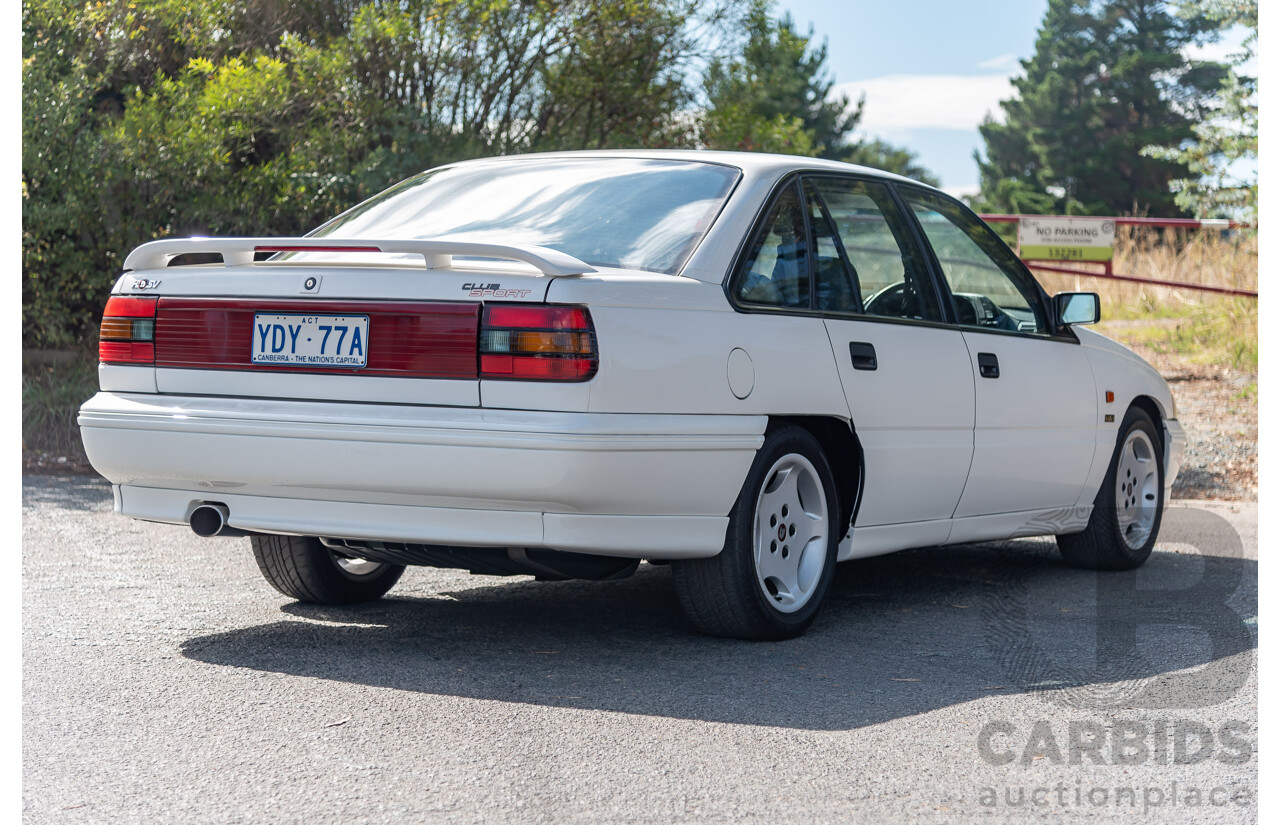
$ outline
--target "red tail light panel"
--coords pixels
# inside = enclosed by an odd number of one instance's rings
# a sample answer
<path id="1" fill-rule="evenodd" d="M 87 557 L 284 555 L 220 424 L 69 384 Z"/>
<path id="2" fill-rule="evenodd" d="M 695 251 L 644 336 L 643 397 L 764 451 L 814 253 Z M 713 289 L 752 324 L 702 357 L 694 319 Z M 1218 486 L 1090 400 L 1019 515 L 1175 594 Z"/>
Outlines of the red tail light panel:
<path id="1" fill-rule="evenodd" d="M 160 298 L 156 317 L 155 358 L 156 367 L 368 375 L 398 377 L 469 379 L 477 378 L 477 340 L 481 305 L 477 303 L 281 300 L 194 298 Z M 254 314 L 261 313 L 321 313 L 369 316 L 368 360 L 361 369 L 253 364 L 251 358 Z"/>
<path id="2" fill-rule="evenodd" d="M 156 316 L 157 306 L 157 299 L 149 297 L 121 296 L 113 295 L 108 298 L 103 317 L 150 318 Z"/>
<path id="3" fill-rule="evenodd" d="M 487 379 L 576 382 L 589 380 L 595 375 L 599 364 L 594 329 L 589 312 L 585 307 L 558 305 L 537 305 L 487 304 L 484 309 L 480 330 L 480 377 Z"/>
<path id="4" fill-rule="evenodd" d="M 136 365 L 152 365 L 154 357 L 153 336 L 157 302 L 156 298 L 111 295 L 108 299 L 100 328 L 99 341 L 99 359 L 102 363 Z"/>
<path id="5" fill-rule="evenodd" d="M 99 344 L 99 360 L 104 363 L 113 364 L 138 364 L 150 366 L 154 359 L 154 343 L 146 342 L 116 341 L 103 340 Z"/>

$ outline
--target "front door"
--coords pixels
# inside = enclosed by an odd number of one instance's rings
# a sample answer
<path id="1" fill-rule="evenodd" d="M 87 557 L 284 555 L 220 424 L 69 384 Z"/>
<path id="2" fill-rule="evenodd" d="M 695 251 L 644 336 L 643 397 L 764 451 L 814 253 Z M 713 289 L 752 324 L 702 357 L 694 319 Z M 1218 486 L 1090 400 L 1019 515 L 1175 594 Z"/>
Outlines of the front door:
<path id="1" fill-rule="evenodd" d="M 1092 371 L 1084 351 L 1072 336 L 1054 334 L 1042 295 L 1028 272 L 986 225 L 958 204 L 933 192 L 905 187 L 899 188 L 931 247 L 949 291 L 973 371 L 976 390 L 974 453 L 968 481 L 955 514 L 956 518 L 1074 506 L 1082 490 L 1094 458 L 1098 401 Z"/>

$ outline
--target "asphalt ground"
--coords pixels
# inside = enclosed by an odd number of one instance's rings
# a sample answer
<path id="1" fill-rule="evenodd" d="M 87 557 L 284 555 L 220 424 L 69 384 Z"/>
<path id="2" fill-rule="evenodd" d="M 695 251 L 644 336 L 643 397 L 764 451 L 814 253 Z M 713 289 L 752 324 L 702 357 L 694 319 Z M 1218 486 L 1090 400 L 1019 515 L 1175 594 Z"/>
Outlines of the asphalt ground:
<path id="1" fill-rule="evenodd" d="M 1049 539 L 918 550 L 840 565 L 828 608 L 805 637 L 784 643 L 749 643 L 696 636 L 679 612 L 668 569 L 644 564 L 633 578 L 607 583 L 547 583 L 412 567 L 385 601 L 355 608 L 320 609 L 289 602 L 260 579 L 246 539 L 199 539 L 185 528 L 136 522 L 112 514 L 110 487 L 91 477 L 32 476 L 23 486 L 23 816 L 31 823 L 690 822 L 1243 822 L 1257 819 L 1257 505 L 1173 503 L 1152 560 L 1136 573 L 1097 574 L 1064 567 Z"/>

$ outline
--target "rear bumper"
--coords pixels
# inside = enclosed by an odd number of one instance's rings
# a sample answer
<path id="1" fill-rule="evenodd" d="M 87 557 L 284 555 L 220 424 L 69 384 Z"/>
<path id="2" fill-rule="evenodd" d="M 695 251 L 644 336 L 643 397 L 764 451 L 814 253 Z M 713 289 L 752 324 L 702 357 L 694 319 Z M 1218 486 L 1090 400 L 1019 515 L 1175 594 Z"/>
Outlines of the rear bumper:
<path id="1" fill-rule="evenodd" d="M 160 522 L 185 523 L 192 509 L 203 501 L 226 504 L 230 525 L 246 531 L 451 545 L 546 548 L 649 558 L 687 558 L 715 555 L 723 545 L 728 513 L 764 436 L 764 416 L 636 415 L 542 412 L 114 393 L 99 393 L 82 407 L 79 420 L 87 454 L 95 468 L 116 486 L 119 513 Z"/>

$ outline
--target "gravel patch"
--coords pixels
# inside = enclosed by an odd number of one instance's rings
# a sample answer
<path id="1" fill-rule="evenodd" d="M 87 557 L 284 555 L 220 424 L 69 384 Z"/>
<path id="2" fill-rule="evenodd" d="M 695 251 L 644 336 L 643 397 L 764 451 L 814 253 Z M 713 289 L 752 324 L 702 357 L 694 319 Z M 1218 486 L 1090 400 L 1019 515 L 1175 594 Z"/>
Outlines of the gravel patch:
<path id="1" fill-rule="evenodd" d="M 1198 364 L 1185 356 L 1159 352 L 1139 344 L 1125 342 L 1158 369 L 1169 384 L 1175 399 L 1178 417 L 1186 431 L 1188 441 L 1182 467 L 1173 487 L 1174 498 L 1252 501 L 1258 497 L 1258 413 L 1256 373 L 1214 365 Z"/>

